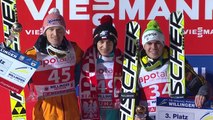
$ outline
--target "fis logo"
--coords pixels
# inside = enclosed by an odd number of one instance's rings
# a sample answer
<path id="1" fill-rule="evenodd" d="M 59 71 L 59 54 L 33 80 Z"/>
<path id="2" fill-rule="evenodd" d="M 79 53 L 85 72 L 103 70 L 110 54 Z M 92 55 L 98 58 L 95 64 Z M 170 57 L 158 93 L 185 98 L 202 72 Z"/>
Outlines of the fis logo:
<path id="1" fill-rule="evenodd" d="M 213 120 L 213 112 L 208 112 L 210 113 L 207 113 L 203 116 L 202 116 L 200 120 Z"/>
<path id="2" fill-rule="evenodd" d="M 17 68 L 11 72 L 24 74 L 29 74 L 30 72 L 28 71 L 34 70 L 30 67 L 21 67 Z"/>

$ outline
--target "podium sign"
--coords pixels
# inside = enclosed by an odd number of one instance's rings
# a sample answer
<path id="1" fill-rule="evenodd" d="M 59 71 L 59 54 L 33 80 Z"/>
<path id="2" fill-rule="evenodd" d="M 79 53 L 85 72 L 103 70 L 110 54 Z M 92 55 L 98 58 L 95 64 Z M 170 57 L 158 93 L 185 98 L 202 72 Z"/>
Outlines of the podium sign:
<path id="1" fill-rule="evenodd" d="M 157 101 L 157 108 L 156 119 L 159 120 L 213 120 L 213 101 L 208 101 L 204 104 L 203 108 L 200 109 L 196 107 L 193 99 L 182 99 L 164 98 L 158 98 Z"/>

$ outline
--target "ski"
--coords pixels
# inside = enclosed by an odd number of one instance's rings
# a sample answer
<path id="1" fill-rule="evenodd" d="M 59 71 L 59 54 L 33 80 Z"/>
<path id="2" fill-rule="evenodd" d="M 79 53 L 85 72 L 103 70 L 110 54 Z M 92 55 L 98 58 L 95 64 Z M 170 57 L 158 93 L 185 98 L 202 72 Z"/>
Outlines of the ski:
<path id="1" fill-rule="evenodd" d="M 120 119 L 123 120 L 132 120 L 134 119 L 135 103 L 136 85 L 137 83 L 138 71 L 138 67 L 139 61 L 138 63 L 139 47 L 139 43 L 140 39 L 141 31 L 140 25 L 135 21 L 130 21 L 130 22 L 126 24 L 126 34 L 124 52 L 124 56 L 122 76 L 122 90 L 121 94 L 120 113 Z"/>
<path id="2" fill-rule="evenodd" d="M 17 13 L 16 0 L 1 0 L 1 7 L 2 17 L 3 23 L 4 37 L 6 41 L 5 42 L 10 48 L 16 51 L 20 51 L 20 41 L 19 34 L 21 27 L 19 23 L 18 24 Z M 26 120 L 26 107 L 24 97 L 24 89 L 20 94 L 10 91 L 10 100 L 11 112 L 12 116 L 11 119 L 14 120 Z M 10 40 L 8 39 L 12 39 L 12 43 Z"/>
<path id="3" fill-rule="evenodd" d="M 185 60 L 184 41 L 184 16 L 183 12 L 178 11 L 170 14 L 169 25 L 170 46 L 170 68 L 169 66 L 170 72 L 170 97 L 178 98 L 182 98 L 184 97 L 186 93 L 185 84 Z"/>

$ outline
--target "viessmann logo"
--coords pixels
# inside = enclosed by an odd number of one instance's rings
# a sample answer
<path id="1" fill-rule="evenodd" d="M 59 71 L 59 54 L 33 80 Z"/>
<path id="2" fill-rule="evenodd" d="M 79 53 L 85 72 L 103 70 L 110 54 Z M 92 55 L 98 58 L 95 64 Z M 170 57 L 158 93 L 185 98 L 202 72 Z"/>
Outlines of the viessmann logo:
<path id="1" fill-rule="evenodd" d="M 197 35 L 198 38 L 201 38 L 205 36 L 206 35 L 212 35 L 213 33 L 213 29 L 207 29 L 203 27 L 198 27 L 195 29 L 188 29 L 184 30 L 184 34 L 195 35 Z"/>

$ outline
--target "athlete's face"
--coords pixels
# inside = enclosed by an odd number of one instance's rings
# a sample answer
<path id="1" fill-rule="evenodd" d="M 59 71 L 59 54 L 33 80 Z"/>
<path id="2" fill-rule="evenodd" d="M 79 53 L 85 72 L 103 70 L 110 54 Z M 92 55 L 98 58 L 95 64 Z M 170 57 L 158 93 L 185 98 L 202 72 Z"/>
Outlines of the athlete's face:
<path id="1" fill-rule="evenodd" d="M 46 34 L 48 42 L 53 46 L 56 47 L 60 46 L 62 42 L 63 38 L 65 34 L 65 32 L 63 28 L 58 26 L 54 26 L 56 27 L 51 27 L 46 30 Z"/>
<path id="2" fill-rule="evenodd" d="M 144 46 L 144 50 L 145 50 L 147 55 L 152 59 L 156 59 L 160 57 L 162 55 L 163 49 L 164 46 L 162 45 L 160 41 L 156 40 L 154 40 L 147 42 Z"/>
<path id="3" fill-rule="evenodd" d="M 100 54 L 104 56 L 108 56 L 113 50 L 113 42 L 110 40 L 99 40 L 97 43 L 97 48 Z"/>

